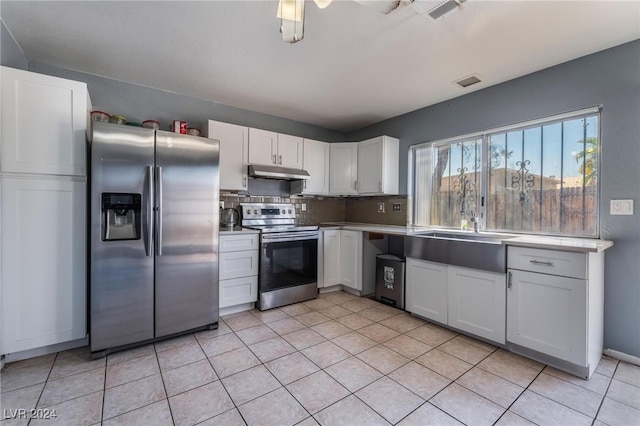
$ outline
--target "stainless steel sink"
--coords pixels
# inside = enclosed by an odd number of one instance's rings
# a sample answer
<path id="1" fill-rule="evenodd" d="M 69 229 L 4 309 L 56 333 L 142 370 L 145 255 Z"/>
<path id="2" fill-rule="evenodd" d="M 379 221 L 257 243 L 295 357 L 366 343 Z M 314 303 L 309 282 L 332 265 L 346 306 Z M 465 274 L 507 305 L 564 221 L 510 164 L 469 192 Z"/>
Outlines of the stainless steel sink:
<path id="1" fill-rule="evenodd" d="M 441 238 L 457 240 L 463 240 L 474 241 L 498 244 L 501 244 L 503 240 L 516 237 L 509 235 L 489 234 L 481 233 L 460 233 L 437 231 L 433 232 L 429 231 L 429 232 L 422 234 L 417 234 L 417 235 L 430 237 L 435 238 Z"/>
<path id="2" fill-rule="evenodd" d="M 506 273 L 506 246 L 502 244 L 503 240 L 515 237 L 510 235 L 477 233 L 452 232 L 444 231 L 424 231 L 405 236 L 405 244 L 404 249 L 406 257 L 416 258 L 441 263 L 495 272 Z"/>

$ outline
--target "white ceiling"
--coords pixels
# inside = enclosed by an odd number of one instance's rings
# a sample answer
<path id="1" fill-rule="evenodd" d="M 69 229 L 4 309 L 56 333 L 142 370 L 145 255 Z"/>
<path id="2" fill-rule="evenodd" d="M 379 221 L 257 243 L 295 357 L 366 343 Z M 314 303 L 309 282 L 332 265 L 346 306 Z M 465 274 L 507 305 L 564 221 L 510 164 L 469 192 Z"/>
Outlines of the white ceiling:
<path id="1" fill-rule="evenodd" d="M 351 0 L 335 0 L 327 9 L 319 10 L 313 2 L 307 0 L 304 40 L 292 45 L 281 41 L 276 0 L 248 1 L 126 1 L 16 2 L 3 0 L 0 5 L 2 19 L 30 60 L 184 94 L 232 106 L 265 113 L 341 131 L 349 131 L 576 58 L 640 38 L 640 0 L 616 1 L 494 1 L 470 0 L 438 21 L 418 13 L 417 6 L 406 2 L 386 16 Z M 452 82 L 472 74 L 478 74 L 483 81 L 465 90 Z"/>

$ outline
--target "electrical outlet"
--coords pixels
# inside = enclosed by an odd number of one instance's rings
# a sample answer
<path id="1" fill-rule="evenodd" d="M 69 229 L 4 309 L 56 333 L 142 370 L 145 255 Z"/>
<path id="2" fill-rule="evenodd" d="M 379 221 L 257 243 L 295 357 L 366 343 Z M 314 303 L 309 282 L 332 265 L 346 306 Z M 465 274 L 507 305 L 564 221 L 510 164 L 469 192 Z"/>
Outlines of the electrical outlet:
<path id="1" fill-rule="evenodd" d="M 379 202 L 378 205 L 378 210 L 376 210 L 380 213 L 384 213 L 385 211 L 385 203 L 383 202 Z"/>
<path id="2" fill-rule="evenodd" d="M 302 205 L 301 203 L 301 211 L 305 212 L 306 210 L 307 212 L 307 206 L 304 202 Z"/>
<path id="3" fill-rule="evenodd" d="M 401 203 L 393 203 L 392 208 L 393 211 L 396 212 L 400 212 L 401 210 Z"/>
<path id="4" fill-rule="evenodd" d="M 219 205 L 221 209 L 224 209 L 224 201 L 219 201 Z"/>
<path id="5" fill-rule="evenodd" d="M 610 215 L 633 215 L 633 209 L 634 199 L 627 199 L 625 200 L 610 200 Z"/>

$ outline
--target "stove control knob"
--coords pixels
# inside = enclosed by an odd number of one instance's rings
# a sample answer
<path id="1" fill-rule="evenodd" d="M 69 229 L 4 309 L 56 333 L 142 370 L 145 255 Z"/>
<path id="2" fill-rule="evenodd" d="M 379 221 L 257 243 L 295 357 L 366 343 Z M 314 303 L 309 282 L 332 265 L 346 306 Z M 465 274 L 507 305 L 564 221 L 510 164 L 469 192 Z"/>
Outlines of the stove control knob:
<path id="1" fill-rule="evenodd" d="M 253 212 L 256 216 L 258 213 L 258 212 L 255 208 Z"/>
<path id="2" fill-rule="evenodd" d="M 287 211 L 283 209 L 282 212 L 282 214 L 285 214 L 286 212 Z"/>
<path id="3" fill-rule="evenodd" d="M 290 214 L 293 212 L 290 210 L 288 210 L 288 213 Z"/>
<path id="4" fill-rule="evenodd" d="M 249 209 L 247 209 L 246 212 L 247 215 L 250 215 L 251 214 L 251 210 Z"/>

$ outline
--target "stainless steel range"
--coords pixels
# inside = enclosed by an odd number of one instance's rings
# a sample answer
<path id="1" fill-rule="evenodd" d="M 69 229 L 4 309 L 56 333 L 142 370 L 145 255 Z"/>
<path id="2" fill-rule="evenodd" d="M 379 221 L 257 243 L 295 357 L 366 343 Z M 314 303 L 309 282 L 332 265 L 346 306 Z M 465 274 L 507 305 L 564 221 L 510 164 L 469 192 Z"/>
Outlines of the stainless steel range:
<path id="1" fill-rule="evenodd" d="M 269 204 L 241 203 L 242 226 L 260 230 L 260 254 L 258 287 L 259 291 L 258 308 L 264 310 L 312 299 L 317 298 L 317 270 L 318 226 L 297 226 L 295 208 L 294 204 Z"/>

